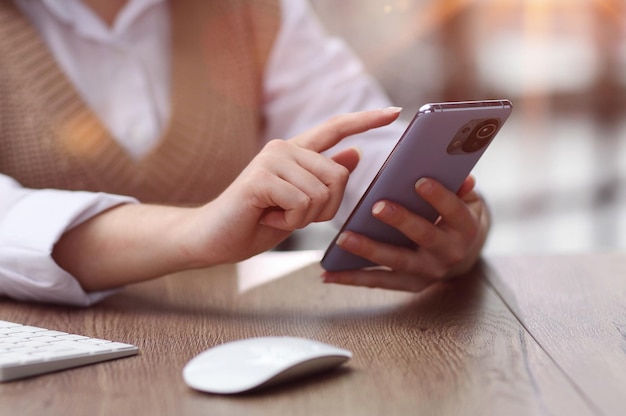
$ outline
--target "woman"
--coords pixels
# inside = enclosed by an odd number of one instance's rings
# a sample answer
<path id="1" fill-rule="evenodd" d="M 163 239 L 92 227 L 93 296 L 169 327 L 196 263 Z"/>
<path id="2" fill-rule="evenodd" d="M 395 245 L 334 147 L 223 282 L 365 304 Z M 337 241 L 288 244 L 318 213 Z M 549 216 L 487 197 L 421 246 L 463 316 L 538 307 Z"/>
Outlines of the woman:
<path id="1" fill-rule="evenodd" d="M 19 299 L 87 305 L 100 299 L 112 289 L 179 270 L 237 261 L 273 247 L 292 231 L 316 220 L 343 219 L 399 136 L 403 125 L 374 130 L 397 119 L 399 109 L 390 107 L 385 95 L 343 44 L 325 34 L 304 1 L 240 0 L 203 1 L 121 0 L 16 0 L 0 4 L 0 206 L 0 293 Z M 470 177 L 457 196 L 430 179 L 415 190 L 443 216 L 436 226 L 389 202 L 374 216 L 395 226 L 419 244 L 418 252 L 388 247 L 353 234 L 343 239 L 343 248 L 390 267 L 391 271 L 365 271 L 325 274 L 325 282 L 419 291 L 437 278 L 465 273 L 478 257 L 489 227 L 483 202 L 472 190 L 474 181 Z M 353 112 L 383 106 L 384 110 Z"/>

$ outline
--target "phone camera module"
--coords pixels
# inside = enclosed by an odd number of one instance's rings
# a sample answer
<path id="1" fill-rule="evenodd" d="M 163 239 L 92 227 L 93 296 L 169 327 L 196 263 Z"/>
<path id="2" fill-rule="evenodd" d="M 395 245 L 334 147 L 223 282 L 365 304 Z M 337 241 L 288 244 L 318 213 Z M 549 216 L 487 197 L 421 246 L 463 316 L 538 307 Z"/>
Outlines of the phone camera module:
<path id="1" fill-rule="evenodd" d="M 493 118 L 491 119 L 475 119 L 463 125 L 457 132 L 449 144 L 447 150 L 448 154 L 461 154 L 472 153 L 484 148 L 497 133 L 501 123 L 498 119 Z"/>

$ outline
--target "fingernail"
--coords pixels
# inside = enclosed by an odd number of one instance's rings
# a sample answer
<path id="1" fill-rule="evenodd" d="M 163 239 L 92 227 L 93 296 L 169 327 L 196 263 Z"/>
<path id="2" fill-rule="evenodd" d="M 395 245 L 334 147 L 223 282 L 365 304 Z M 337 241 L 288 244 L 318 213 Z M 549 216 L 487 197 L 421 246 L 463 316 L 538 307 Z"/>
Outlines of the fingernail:
<path id="1" fill-rule="evenodd" d="M 391 107 L 383 108 L 382 111 L 387 114 L 396 114 L 401 112 L 402 111 L 402 107 L 398 107 L 392 106 Z"/>
<path id="2" fill-rule="evenodd" d="M 336 242 L 336 244 L 340 246 L 342 246 L 346 241 L 348 237 L 346 233 L 342 233 L 337 237 Z"/>
<path id="3" fill-rule="evenodd" d="M 432 190 L 432 184 L 426 179 L 428 178 L 421 178 L 416 182 L 415 187 L 416 191 L 422 192 L 426 192 L 430 191 L 431 188 Z"/>
<path id="4" fill-rule="evenodd" d="M 377 215 L 381 213 L 384 209 L 385 207 L 385 203 L 381 201 L 375 203 L 372 209 L 372 213 L 375 215 Z"/>
<path id="5" fill-rule="evenodd" d="M 360 246 L 360 237 L 350 232 L 342 232 L 338 237 L 336 241 L 337 245 L 346 250 L 351 251 L 358 250 Z"/>
<path id="6" fill-rule="evenodd" d="M 361 147 L 354 146 L 350 148 L 354 149 L 357 153 L 359 158 L 359 162 L 362 158 L 363 154 L 361 149 L 359 148 Z"/>

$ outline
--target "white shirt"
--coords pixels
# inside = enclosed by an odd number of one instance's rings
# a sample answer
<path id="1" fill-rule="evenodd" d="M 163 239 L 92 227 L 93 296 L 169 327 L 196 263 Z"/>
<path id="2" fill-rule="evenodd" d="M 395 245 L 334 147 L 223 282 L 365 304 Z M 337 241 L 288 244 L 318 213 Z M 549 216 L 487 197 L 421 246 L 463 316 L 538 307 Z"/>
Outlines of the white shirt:
<path id="1" fill-rule="evenodd" d="M 140 158 L 153 147 L 161 136 L 170 112 L 169 81 L 170 32 L 167 0 L 129 0 L 110 28 L 79 0 L 14 0 L 39 31 L 61 67 L 93 110 L 98 115 L 114 137 L 134 158 Z M 267 123 L 265 139 L 289 138 L 337 114 L 366 109 L 386 107 L 389 101 L 378 85 L 364 70 L 360 62 L 341 40 L 328 36 L 305 0 L 282 0 L 282 24 L 270 56 L 264 82 L 264 106 Z M 100 299 L 108 293 L 85 293 L 74 278 L 56 265 L 51 256 L 53 246 L 64 232 L 108 208 L 121 203 L 137 202 L 130 198 L 98 193 L 24 189 L 11 178 L 0 174 L 0 293 L 17 299 L 87 305 Z M 337 217 L 338 222 L 345 218 L 406 126 L 399 123 L 344 140 L 332 152 L 357 143 L 364 155 L 349 183 L 344 203 Z"/>

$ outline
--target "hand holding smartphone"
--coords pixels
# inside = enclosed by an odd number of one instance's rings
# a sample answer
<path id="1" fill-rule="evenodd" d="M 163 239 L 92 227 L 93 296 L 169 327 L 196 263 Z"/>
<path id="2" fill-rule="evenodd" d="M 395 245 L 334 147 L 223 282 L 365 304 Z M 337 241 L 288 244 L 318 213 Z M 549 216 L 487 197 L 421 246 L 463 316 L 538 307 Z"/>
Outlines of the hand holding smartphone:
<path id="1" fill-rule="evenodd" d="M 423 105 L 413 119 L 345 223 L 337 235 L 346 230 L 352 231 L 384 243 L 397 246 L 415 248 L 415 243 L 399 231 L 373 217 L 371 213 L 373 205 L 380 200 L 394 201 L 434 223 L 440 215 L 415 193 L 415 184 L 419 178 L 428 177 L 435 179 L 452 191 L 457 191 L 507 119 L 513 109 L 509 100 L 478 101 L 434 103 Z M 368 260 L 348 252 L 337 246 L 335 237 L 329 246 L 321 262 L 322 267 L 328 271 L 356 270 L 377 265 Z"/>

